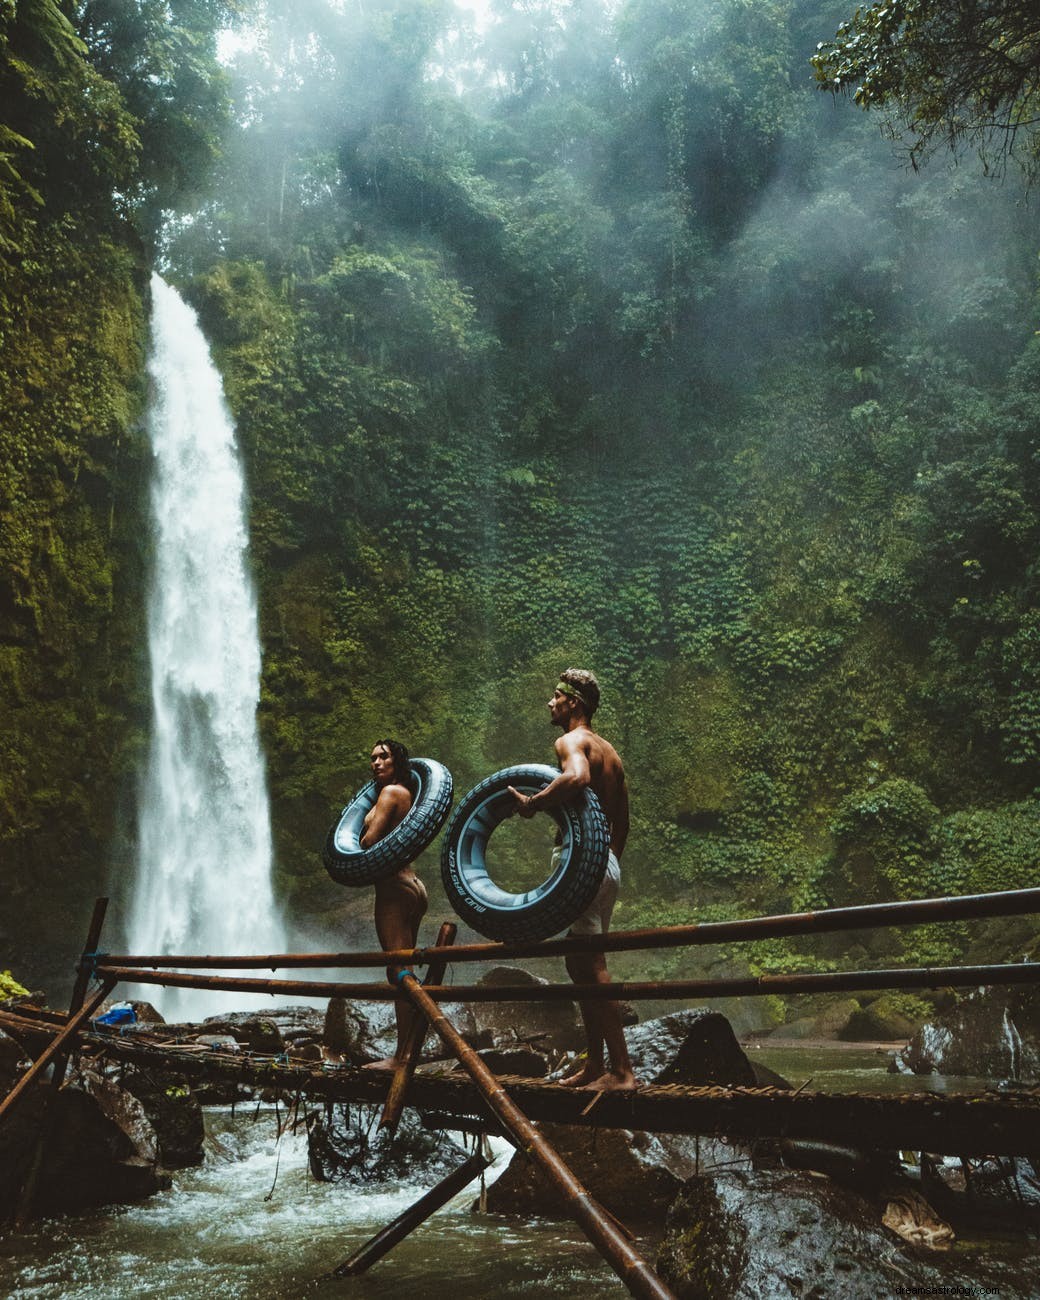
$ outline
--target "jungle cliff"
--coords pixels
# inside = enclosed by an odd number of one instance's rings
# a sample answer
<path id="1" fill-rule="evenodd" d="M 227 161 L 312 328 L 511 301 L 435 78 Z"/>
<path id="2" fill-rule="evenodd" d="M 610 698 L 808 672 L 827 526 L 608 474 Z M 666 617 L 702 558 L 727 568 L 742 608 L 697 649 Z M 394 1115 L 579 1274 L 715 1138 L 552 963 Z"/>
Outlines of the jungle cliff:
<path id="1" fill-rule="evenodd" d="M 532 6 L 512 28 L 457 35 L 450 78 L 444 71 L 451 18 L 424 3 L 387 4 L 348 25 L 317 4 L 301 19 L 268 4 L 265 41 L 206 83 L 240 107 L 192 180 L 147 172 L 174 105 L 206 118 L 187 76 L 162 102 L 130 104 L 140 80 L 130 61 L 101 4 L 78 7 L 91 68 L 146 147 L 110 164 L 92 205 L 69 193 L 57 147 L 15 155 L 37 199 L 5 179 L 4 352 L 2 646 L 5 951 L 25 979 L 50 974 L 40 956 L 55 908 L 77 936 L 85 899 L 106 880 L 118 896 L 131 868 L 132 805 L 147 716 L 141 641 L 144 493 L 141 280 L 164 209 L 163 260 L 196 307 L 221 367 L 246 458 L 265 656 L 261 719 L 272 793 L 281 897 L 305 937 L 329 942 L 367 902 L 324 877 L 316 847 L 376 737 L 392 733 L 450 765 L 460 788 L 508 762 L 549 757 L 545 699 L 561 666 L 595 666 L 605 691 L 598 723 L 626 758 L 635 810 L 618 926 L 1035 884 L 1040 708 L 1040 635 L 1036 599 L 1040 353 L 1033 338 L 1036 225 L 1014 172 L 998 185 L 973 165 L 906 170 L 872 124 L 815 92 L 807 57 L 842 14 L 834 4 L 631 1 L 610 21 L 597 6 Z M 881 956 L 923 961 L 1023 953 L 1037 937 L 1026 925 L 883 936 L 869 949 L 770 943 L 720 957 L 760 972 Z M 24 76 L 7 26 L 5 86 Z M 25 137 L 41 118 L 37 98 L 10 127 Z"/>

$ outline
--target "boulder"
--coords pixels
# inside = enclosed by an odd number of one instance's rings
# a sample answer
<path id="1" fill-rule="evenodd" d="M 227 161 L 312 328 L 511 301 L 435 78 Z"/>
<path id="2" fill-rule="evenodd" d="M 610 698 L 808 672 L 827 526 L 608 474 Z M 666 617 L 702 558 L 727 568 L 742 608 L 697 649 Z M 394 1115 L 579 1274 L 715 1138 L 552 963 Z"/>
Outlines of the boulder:
<path id="1" fill-rule="evenodd" d="M 850 1016 L 848 1022 L 838 1035 L 845 1041 L 880 1041 L 889 1042 L 908 1039 L 920 1025 L 922 1016 L 913 1017 L 911 1002 L 905 995 L 886 993 L 864 1005 Z"/>
<path id="2" fill-rule="evenodd" d="M 612 1129 L 596 1130 L 567 1125 L 541 1124 L 538 1128 L 590 1193 L 608 1210 L 626 1224 L 644 1225 L 660 1221 L 688 1178 L 698 1171 L 736 1163 L 750 1167 L 750 1157 L 743 1149 L 720 1140 L 668 1134 L 656 1135 Z M 486 1207 L 489 1212 L 526 1217 L 570 1218 L 564 1199 L 535 1164 L 517 1152 L 501 1176 L 487 1188 Z"/>
<path id="3" fill-rule="evenodd" d="M 773 1038 L 796 1039 L 828 1039 L 843 1036 L 852 1018 L 861 1011 L 860 1003 L 853 999 L 849 998 L 827 1003 L 810 1015 L 804 1016 L 779 1026 L 769 1036 Z"/>
<path id="4" fill-rule="evenodd" d="M 548 1060 L 543 1054 L 528 1047 L 522 1047 L 483 1050 L 479 1052 L 479 1057 L 495 1075 L 507 1075 L 530 1078 L 544 1078 L 548 1073 Z"/>
<path id="5" fill-rule="evenodd" d="M 56 1095 L 46 1087 L 35 1087 L 22 1098 L 17 1109 L 0 1128 L 0 1222 L 11 1219 L 19 1208 L 21 1190 L 33 1165 L 41 1132 L 45 1135 L 32 1209 L 42 1215 L 67 1213 L 106 1203 L 136 1201 L 170 1185 L 170 1179 L 160 1166 L 158 1138 L 140 1101 L 127 1090 L 91 1069 L 81 1068 Z"/>
<path id="6" fill-rule="evenodd" d="M 425 1129 L 415 1111 L 405 1110 L 394 1137 L 376 1127 L 381 1108 L 338 1103 L 307 1114 L 308 1155 L 311 1174 L 322 1182 L 343 1182 L 370 1189 L 381 1184 L 396 1187 L 403 1182 L 417 1186 L 430 1185 L 447 1175 L 464 1161 L 467 1153 L 443 1133 Z"/>
<path id="7" fill-rule="evenodd" d="M 718 1139 L 577 1128 L 573 1126 L 542 1125 L 542 1130 L 587 1189 L 607 1208 L 625 1222 L 658 1222 L 687 1177 L 723 1165 L 752 1166 L 747 1148 Z M 753 1068 L 737 1042 L 729 1022 L 718 1013 L 701 1008 L 673 1013 L 625 1031 L 636 1077 L 646 1083 L 685 1083 L 693 1085 L 753 1086 L 756 1082 Z M 487 1208 L 494 1213 L 566 1217 L 566 1208 L 553 1187 L 535 1165 L 517 1153 L 499 1179 L 487 1191 Z"/>
<path id="8" fill-rule="evenodd" d="M 657 1259 L 657 1272 L 681 1300 L 789 1300 L 793 1297 L 869 1300 L 896 1294 L 999 1294 L 1003 1300 L 1024 1300 L 1037 1294 L 1027 1272 L 1013 1258 L 1003 1263 L 988 1251 L 947 1253 L 912 1247 L 882 1223 L 883 1214 L 901 1230 L 912 1217 L 919 1231 L 925 1212 L 919 1199 L 905 1206 L 900 1196 L 870 1200 L 827 1179 L 799 1173 L 736 1170 L 690 1178 L 668 1214 L 666 1234 Z"/>
<path id="9" fill-rule="evenodd" d="M 0 1097 L 6 1094 L 14 1086 L 21 1071 L 20 1066 L 30 1058 L 23 1046 L 12 1037 L 0 1030 Z"/>
<path id="10" fill-rule="evenodd" d="M 921 1027 L 896 1057 L 896 1069 L 906 1073 L 980 1076 L 1029 1083 L 1040 1083 L 1040 987 L 1004 989 L 986 989 L 974 992 Z"/>
<path id="11" fill-rule="evenodd" d="M 496 1044 L 526 1043 L 539 1049 L 559 1052 L 576 1050 L 584 1046 L 584 1034 L 579 1012 L 575 1004 L 569 1001 L 522 1003 L 473 1003 L 474 1029 L 491 1030 Z M 519 967 L 497 966 L 483 973 L 478 984 L 496 986 L 507 985 L 540 986 L 551 982 Z"/>
<path id="12" fill-rule="evenodd" d="M 158 1077 L 151 1071 L 132 1069 L 124 1073 L 120 1081 L 123 1087 L 139 1101 L 156 1135 L 160 1164 L 167 1170 L 199 1165 L 203 1162 L 205 1131 L 201 1104 L 186 1080 L 165 1075 Z"/>
<path id="13" fill-rule="evenodd" d="M 636 1076 L 644 1083 L 684 1083 L 692 1085 L 755 1086 L 755 1075 L 751 1063 L 738 1042 L 729 1021 L 718 1012 L 704 1008 L 693 1008 L 669 1014 L 627 1030 L 625 1035 Z"/>

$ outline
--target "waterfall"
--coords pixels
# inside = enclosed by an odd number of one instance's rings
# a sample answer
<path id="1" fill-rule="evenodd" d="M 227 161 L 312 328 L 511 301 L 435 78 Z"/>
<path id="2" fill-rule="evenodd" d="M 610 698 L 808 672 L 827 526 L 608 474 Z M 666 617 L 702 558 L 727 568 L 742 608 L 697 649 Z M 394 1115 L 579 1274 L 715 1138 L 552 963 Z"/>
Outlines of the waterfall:
<path id="1" fill-rule="evenodd" d="M 271 835 L 265 776 L 256 725 L 260 664 L 256 601 L 248 571 L 243 477 L 220 380 L 194 312 L 159 276 L 152 276 L 153 311 L 149 371 L 153 392 L 148 424 L 154 457 L 152 493 L 153 554 L 148 622 L 153 728 L 138 814 L 138 863 L 128 931 L 131 951 L 227 954 L 283 951 L 284 938 L 271 887 Z M 166 1018 L 198 1018 L 251 1004 L 241 995 L 143 986 L 139 994 L 159 1007 Z M 251 1005 L 270 1005 L 270 999 L 253 999 Z"/>

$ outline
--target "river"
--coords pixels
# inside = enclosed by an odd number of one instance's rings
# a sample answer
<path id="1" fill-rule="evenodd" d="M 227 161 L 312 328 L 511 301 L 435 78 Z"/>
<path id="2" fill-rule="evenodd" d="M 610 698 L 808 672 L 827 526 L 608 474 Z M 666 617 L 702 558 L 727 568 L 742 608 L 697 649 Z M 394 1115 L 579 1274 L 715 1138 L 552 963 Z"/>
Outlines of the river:
<path id="1" fill-rule="evenodd" d="M 411 1186 L 373 1192 L 315 1182 L 308 1170 L 304 1134 L 278 1137 L 275 1111 L 238 1108 L 237 1112 L 209 1109 L 206 1164 L 175 1173 L 173 1189 L 136 1206 L 109 1208 L 37 1224 L 31 1232 L 0 1239 L 0 1294 L 19 1300 L 134 1300 L 142 1296 L 179 1300 L 284 1300 L 307 1293 L 312 1284 L 415 1199 L 421 1189 Z M 577 1230 L 566 1224 L 518 1221 L 473 1213 L 476 1184 L 455 1199 L 362 1278 L 337 1280 L 316 1289 L 321 1295 L 362 1297 L 366 1300 L 486 1300 L 490 1297 L 524 1297 L 532 1300 L 625 1295 L 623 1286 Z M 871 1047 L 775 1045 L 749 1048 L 753 1057 L 799 1084 L 825 1091 L 979 1088 L 981 1080 L 915 1078 L 887 1073 L 891 1055 Z M 502 1142 L 490 1178 L 508 1162 L 509 1148 Z"/>

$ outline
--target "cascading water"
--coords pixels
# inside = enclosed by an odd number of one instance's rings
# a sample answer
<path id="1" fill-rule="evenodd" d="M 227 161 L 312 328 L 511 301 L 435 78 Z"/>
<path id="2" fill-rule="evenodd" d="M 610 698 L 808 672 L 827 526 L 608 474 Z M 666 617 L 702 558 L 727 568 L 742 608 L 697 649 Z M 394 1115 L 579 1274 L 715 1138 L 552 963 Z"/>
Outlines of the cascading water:
<path id="1" fill-rule="evenodd" d="M 154 551 L 149 610 L 149 639 L 153 711 L 151 745 L 139 811 L 137 873 L 128 941 L 133 952 L 248 953 L 281 951 L 285 941 L 272 894 L 270 821 L 264 769 L 256 727 L 260 661 L 255 597 L 247 569 L 243 479 L 222 386 L 194 312 L 159 276 L 152 276 L 153 315 L 149 372 L 154 391 L 149 420 L 154 462 L 152 496 Z M 168 1017 L 197 1018 L 250 1004 L 242 995 L 147 987 L 141 993 Z"/>

